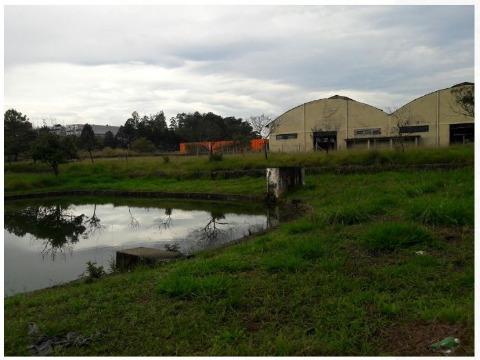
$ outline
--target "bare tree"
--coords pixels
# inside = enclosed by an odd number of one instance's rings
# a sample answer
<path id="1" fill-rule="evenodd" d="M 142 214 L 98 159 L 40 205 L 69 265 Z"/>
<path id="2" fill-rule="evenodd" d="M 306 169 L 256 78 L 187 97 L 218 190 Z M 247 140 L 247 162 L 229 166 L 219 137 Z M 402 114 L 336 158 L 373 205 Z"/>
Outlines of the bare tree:
<path id="1" fill-rule="evenodd" d="M 413 114 L 409 106 L 404 106 L 400 108 L 387 108 L 387 111 L 390 115 L 393 121 L 393 125 L 391 129 L 391 134 L 396 136 L 399 140 L 400 145 L 403 152 L 405 149 L 405 144 L 404 139 L 405 133 L 401 130 L 405 127 L 413 123 Z"/>
<path id="2" fill-rule="evenodd" d="M 451 91 L 452 96 L 453 94 L 454 100 L 454 104 L 451 104 L 451 109 L 455 112 L 459 114 L 471 117 L 474 117 L 474 86 L 473 84 L 470 86 L 462 86 L 454 87 Z"/>
<path id="3" fill-rule="evenodd" d="M 269 139 L 271 134 L 274 133 L 278 126 L 278 121 L 270 119 L 272 117 L 263 114 L 259 116 L 251 116 L 248 121 L 252 128 L 255 133 L 260 136 L 264 139 Z M 265 143 L 263 147 L 265 156 L 265 159 L 268 159 L 268 153 L 267 144 Z"/>

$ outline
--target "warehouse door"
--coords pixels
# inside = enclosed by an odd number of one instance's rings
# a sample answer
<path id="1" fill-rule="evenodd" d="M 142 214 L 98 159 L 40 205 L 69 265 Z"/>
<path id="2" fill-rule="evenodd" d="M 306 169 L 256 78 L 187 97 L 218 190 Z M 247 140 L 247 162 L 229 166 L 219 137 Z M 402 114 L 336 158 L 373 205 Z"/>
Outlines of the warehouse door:
<path id="1" fill-rule="evenodd" d="M 457 144 L 474 143 L 474 123 L 464 123 L 462 124 L 450 124 L 450 144 Z"/>
<path id="2" fill-rule="evenodd" d="M 315 151 L 328 151 L 337 149 L 337 131 L 321 131 L 319 132 L 313 132 L 313 145 Z"/>

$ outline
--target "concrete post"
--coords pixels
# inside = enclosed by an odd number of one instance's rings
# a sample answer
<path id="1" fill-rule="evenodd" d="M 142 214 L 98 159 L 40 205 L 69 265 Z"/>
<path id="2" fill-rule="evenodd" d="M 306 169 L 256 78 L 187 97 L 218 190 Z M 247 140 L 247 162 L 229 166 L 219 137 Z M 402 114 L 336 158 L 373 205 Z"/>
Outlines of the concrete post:
<path id="1" fill-rule="evenodd" d="M 267 195 L 270 199 L 275 200 L 279 199 L 287 190 L 300 186 L 304 185 L 305 172 L 304 168 L 300 167 L 282 167 L 278 168 L 266 168 L 267 191 Z"/>

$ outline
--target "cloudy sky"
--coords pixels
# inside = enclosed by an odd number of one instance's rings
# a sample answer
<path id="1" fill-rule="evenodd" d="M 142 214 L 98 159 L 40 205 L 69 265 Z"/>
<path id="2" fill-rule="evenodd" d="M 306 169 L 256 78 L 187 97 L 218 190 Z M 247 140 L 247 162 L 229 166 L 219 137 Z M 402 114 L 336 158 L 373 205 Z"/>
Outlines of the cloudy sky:
<path id="1" fill-rule="evenodd" d="M 180 112 L 201 111 L 243 117 L 265 113 L 275 117 L 292 107 L 307 101 L 339 94 L 385 109 L 395 107 L 423 94 L 461 82 L 474 80 L 474 6 L 236 6 L 215 7 L 117 6 L 6 6 L 5 11 L 5 106 L 26 113 L 37 126 L 46 118 L 47 123 L 88 123 L 122 125 L 131 112 L 154 113 L 163 110 L 168 118 Z"/>

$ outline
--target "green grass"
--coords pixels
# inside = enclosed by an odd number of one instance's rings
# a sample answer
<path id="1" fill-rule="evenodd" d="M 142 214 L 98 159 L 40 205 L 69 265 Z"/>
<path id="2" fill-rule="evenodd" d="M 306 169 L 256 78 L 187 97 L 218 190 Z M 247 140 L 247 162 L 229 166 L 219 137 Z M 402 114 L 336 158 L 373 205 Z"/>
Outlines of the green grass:
<path id="1" fill-rule="evenodd" d="M 28 322 L 36 322 L 42 331 L 50 335 L 61 335 L 73 330 L 85 335 L 101 332 L 102 336 L 88 346 L 61 349 L 57 355 L 326 355 L 399 355 L 403 346 L 417 343 L 428 355 L 428 346 L 437 340 L 435 329 L 448 329 L 448 335 L 460 336 L 461 344 L 458 354 L 473 355 L 474 313 L 474 233 L 473 229 L 474 183 L 473 167 L 445 171 L 389 171 L 372 174 L 337 175 L 332 173 L 307 176 L 307 187 L 291 193 L 289 197 L 307 202 L 313 210 L 296 221 L 281 224 L 276 230 L 223 249 L 204 252 L 191 259 L 115 275 L 90 283 L 77 283 L 5 298 L 5 355 L 28 355 Z M 263 190 L 263 179 L 248 178 L 228 180 L 185 180 L 169 183 L 167 179 L 151 181 L 134 178 L 113 184 L 138 189 L 174 189 L 255 193 Z M 417 328 L 432 329 L 432 334 L 420 335 Z M 400 336 L 403 330 L 413 334 L 406 340 Z M 423 249 L 423 256 L 415 253 Z M 408 355 L 426 354 L 413 352 Z"/>
<path id="2" fill-rule="evenodd" d="M 222 161 L 209 161 L 208 156 L 171 156 L 169 162 L 165 163 L 162 157 L 135 157 L 127 161 L 123 158 L 98 158 L 93 165 L 88 159 L 60 165 L 60 175 L 57 179 L 46 164 L 26 162 L 20 162 L 5 165 L 5 192 L 10 193 L 44 189 L 101 188 L 105 184 L 121 189 L 135 189 L 144 184 L 147 189 L 159 189 L 178 180 L 202 180 L 209 184 L 212 171 L 262 169 L 266 167 L 296 165 L 311 167 L 328 167 L 340 165 L 403 165 L 446 163 L 455 164 L 473 164 L 473 146 L 453 146 L 441 149 L 425 148 L 412 148 L 404 151 L 388 150 L 378 151 L 374 150 L 340 151 L 327 154 L 322 152 L 289 154 L 285 153 L 271 153 L 267 161 L 261 153 L 239 155 L 225 155 Z M 202 181 L 193 186 L 203 192 Z M 233 187 L 231 191 L 243 191 Z"/>
<path id="3" fill-rule="evenodd" d="M 392 222 L 376 224 L 369 228 L 367 232 L 363 235 L 362 241 L 366 248 L 374 253 L 379 252 L 388 252 L 410 247 L 417 245 L 423 247 L 431 245 L 433 239 L 427 230 L 417 225 L 405 223 Z"/>
<path id="4" fill-rule="evenodd" d="M 468 199 L 460 200 L 448 197 L 435 197 L 437 198 L 420 199 L 413 202 L 407 211 L 410 219 L 422 222 L 422 223 L 430 225 L 474 225 L 474 209 Z"/>
<path id="5" fill-rule="evenodd" d="M 224 296 L 235 284 L 232 278 L 223 274 L 214 274 L 201 277 L 197 277 L 190 275 L 183 275 L 179 276 L 174 273 L 159 281 L 157 289 L 161 294 L 165 294 L 171 297 L 186 298 L 193 298 L 200 297 L 209 299 Z"/>

